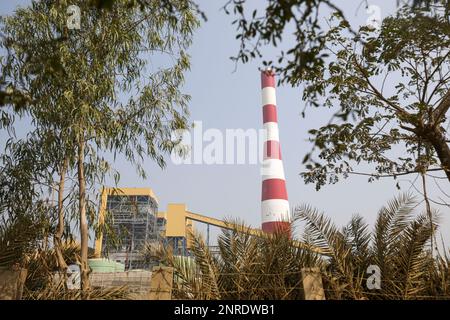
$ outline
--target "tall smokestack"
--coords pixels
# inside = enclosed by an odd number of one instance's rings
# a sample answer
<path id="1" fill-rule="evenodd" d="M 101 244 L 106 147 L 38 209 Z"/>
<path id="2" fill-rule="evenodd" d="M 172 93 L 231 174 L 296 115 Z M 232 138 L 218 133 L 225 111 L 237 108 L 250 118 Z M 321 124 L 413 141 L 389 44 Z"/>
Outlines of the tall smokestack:
<path id="1" fill-rule="evenodd" d="M 272 233 L 277 231 L 290 233 L 290 211 L 286 188 L 285 178 L 283 165 L 281 157 L 281 150 L 279 140 L 279 135 L 276 106 L 275 81 L 274 73 L 269 69 L 261 72 L 262 101 L 263 111 L 263 123 L 265 131 L 264 146 L 264 154 L 262 170 L 262 201 L 261 205 L 262 219 L 262 230 L 269 233 Z"/>

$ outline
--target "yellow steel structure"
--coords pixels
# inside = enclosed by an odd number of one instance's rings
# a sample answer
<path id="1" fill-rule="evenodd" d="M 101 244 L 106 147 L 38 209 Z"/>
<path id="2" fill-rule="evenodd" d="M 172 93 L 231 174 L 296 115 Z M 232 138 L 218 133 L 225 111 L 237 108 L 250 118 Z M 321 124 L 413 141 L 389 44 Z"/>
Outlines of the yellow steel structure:
<path id="1" fill-rule="evenodd" d="M 166 224 L 165 237 L 186 237 L 187 234 L 186 229 L 186 204 L 168 204 L 167 210 L 165 213 L 166 220 Z"/>
<path id="2" fill-rule="evenodd" d="M 164 217 L 166 220 L 165 232 L 164 237 L 179 237 L 186 238 L 187 244 L 187 248 L 190 248 L 191 242 L 190 236 L 194 227 L 193 220 L 186 218 L 186 204 L 168 204 L 166 212 L 158 212 L 158 217 Z"/>
<path id="3" fill-rule="evenodd" d="M 139 196 L 149 196 L 153 198 L 157 202 L 159 202 L 151 188 L 117 188 L 103 187 L 101 194 L 98 223 L 100 227 L 97 229 L 101 230 L 105 220 L 104 220 L 107 207 L 107 200 L 109 195 Z M 96 235 L 95 246 L 95 257 L 98 258 L 101 256 L 103 235 L 101 231 Z"/>
<path id="4" fill-rule="evenodd" d="M 234 224 L 210 217 L 195 213 L 186 210 L 186 204 L 169 204 L 166 212 L 157 213 L 166 217 L 166 237 L 185 237 L 190 243 L 188 228 L 186 227 L 189 221 L 195 221 L 227 229 L 237 229 L 255 236 L 261 236 L 265 233 L 261 229 L 249 228 L 244 228 L 234 225 Z M 293 243 L 297 248 L 306 249 L 321 254 L 326 254 L 322 249 L 308 245 L 304 243 L 294 240 Z"/>

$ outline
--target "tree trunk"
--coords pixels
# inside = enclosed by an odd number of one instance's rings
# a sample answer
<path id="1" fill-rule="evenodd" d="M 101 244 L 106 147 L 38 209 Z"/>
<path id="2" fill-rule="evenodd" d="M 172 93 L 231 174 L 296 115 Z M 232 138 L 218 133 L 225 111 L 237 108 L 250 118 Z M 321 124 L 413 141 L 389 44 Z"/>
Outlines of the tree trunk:
<path id="1" fill-rule="evenodd" d="M 62 237 L 64 230 L 64 209 L 63 205 L 64 191 L 65 179 L 66 173 L 68 166 L 68 158 L 66 157 L 63 163 L 60 174 L 60 179 L 58 189 L 58 222 L 57 231 L 54 236 L 54 242 L 57 261 L 58 266 L 59 270 L 64 271 L 67 269 L 67 265 L 63 256 L 62 251 Z"/>
<path id="2" fill-rule="evenodd" d="M 86 213 L 86 183 L 84 173 L 84 148 L 85 146 L 84 137 L 81 137 L 78 143 L 78 165 L 77 163 L 78 171 L 79 195 L 79 205 L 80 225 L 81 247 L 81 263 L 80 267 L 81 277 L 81 285 L 82 291 L 87 291 L 90 287 L 89 281 L 88 254 L 88 229 Z"/>
<path id="3" fill-rule="evenodd" d="M 442 132 L 438 126 L 431 131 L 426 132 L 426 138 L 432 145 L 435 150 L 443 168 L 450 183 L 450 149 L 448 144 L 446 141 L 445 136 Z"/>

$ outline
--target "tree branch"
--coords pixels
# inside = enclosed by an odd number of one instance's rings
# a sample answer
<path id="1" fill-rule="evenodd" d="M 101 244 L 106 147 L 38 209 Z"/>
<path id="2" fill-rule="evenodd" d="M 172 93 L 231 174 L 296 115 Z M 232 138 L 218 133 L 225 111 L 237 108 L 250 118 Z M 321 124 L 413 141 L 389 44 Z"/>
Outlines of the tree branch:
<path id="1" fill-rule="evenodd" d="M 433 112 L 433 118 L 434 122 L 433 125 L 434 127 L 438 126 L 444 116 L 449 109 L 450 107 L 450 90 L 448 90 L 439 104 Z"/>
<path id="2" fill-rule="evenodd" d="M 360 172 L 353 172 L 355 171 L 350 172 L 346 172 L 346 174 L 352 175 L 356 175 L 367 176 L 376 178 L 395 177 L 400 176 L 417 173 L 422 173 L 422 171 L 417 170 L 413 170 L 411 171 L 407 171 L 398 173 L 381 175 L 379 174 Z M 434 168 L 430 169 L 428 169 L 424 172 L 444 171 L 444 169 L 442 168 Z M 335 174 L 335 172 L 327 172 L 327 174 Z M 301 172 L 301 174 L 304 174 L 308 172 L 306 172 Z"/>
<path id="3" fill-rule="evenodd" d="M 393 103 L 386 98 L 384 96 L 372 83 L 369 78 L 365 71 L 362 67 L 358 62 L 355 56 L 353 56 L 354 63 L 355 63 L 357 68 L 359 71 L 363 76 L 366 81 L 366 82 L 372 90 L 375 95 L 398 113 L 398 115 L 408 118 L 409 118 L 410 114 L 406 111 L 397 105 Z"/>

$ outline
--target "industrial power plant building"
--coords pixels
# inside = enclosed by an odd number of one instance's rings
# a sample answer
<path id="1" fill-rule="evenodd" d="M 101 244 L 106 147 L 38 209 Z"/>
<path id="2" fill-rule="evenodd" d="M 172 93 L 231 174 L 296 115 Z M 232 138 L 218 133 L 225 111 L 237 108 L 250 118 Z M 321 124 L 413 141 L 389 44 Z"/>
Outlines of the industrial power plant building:
<path id="1" fill-rule="evenodd" d="M 99 216 L 99 220 L 102 231 L 98 234 L 96 242 L 96 256 L 108 257 L 111 260 L 124 264 L 126 269 L 138 269 L 151 267 L 143 261 L 141 251 L 146 243 L 159 241 L 164 230 L 165 223 L 165 219 L 158 219 L 158 201 L 151 188 L 104 188 L 102 191 Z"/>
<path id="2" fill-rule="evenodd" d="M 158 242 L 171 247 L 174 255 L 189 256 L 192 241 L 191 237 L 195 222 L 206 225 L 206 244 L 210 245 L 210 226 L 228 229 L 234 226 L 224 221 L 196 213 L 188 211 L 185 204 L 175 203 L 168 204 L 166 211 L 158 211 L 158 201 L 151 188 L 103 188 L 99 212 L 99 228 L 96 236 L 95 247 L 95 259 L 90 259 L 106 265 L 109 261 L 123 264 L 125 270 L 142 269 L 151 269 L 153 265 L 157 265 L 159 261 L 143 261 L 142 248 L 147 243 Z M 249 229 L 250 233 L 258 235 L 261 230 L 255 229 Z M 211 250 L 217 250 L 213 246 Z"/>
<path id="3" fill-rule="evenodd" d="M 188 255 L 190 246 L 190 235 L 193 230 L 194 220 L 213 225 L 218 225 L 208 218 L 197 215 L 190 220 L 184 204 L 169 204 L 166 212 L 158 212 L 158 200 L 151 188 L 109 188 L 104 187 L 102 191 L 99 212 L 99 229 L 96 236 L 95 247 L 95 258 L 104 258 L 124 265 L 126 270 L 141 269 L 151 269 L 152 265 L 157 265 L 159 261 L 145 261 L 141 252 L 146 243 L 160 243 L 171 246 L 175 255 Z"/>

